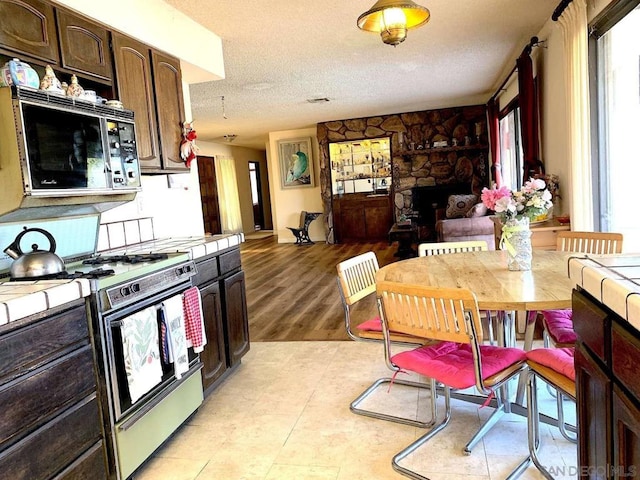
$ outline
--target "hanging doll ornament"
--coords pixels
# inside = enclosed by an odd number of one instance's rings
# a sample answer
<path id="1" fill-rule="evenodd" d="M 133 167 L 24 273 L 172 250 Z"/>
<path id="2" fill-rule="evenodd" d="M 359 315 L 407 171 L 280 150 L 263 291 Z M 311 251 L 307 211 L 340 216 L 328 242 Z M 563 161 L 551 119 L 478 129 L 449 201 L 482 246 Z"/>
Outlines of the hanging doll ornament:
<path id="1" fill-rule="evenodd" d="M 193 121 L 183 123 L 183 138 L 180 147 L 180 156 L 188 168 L 190 168 L 191 163 L 197 156 L 198 148 L 195 142 L 197 136 L 196 132 L 193 128 Z"/>

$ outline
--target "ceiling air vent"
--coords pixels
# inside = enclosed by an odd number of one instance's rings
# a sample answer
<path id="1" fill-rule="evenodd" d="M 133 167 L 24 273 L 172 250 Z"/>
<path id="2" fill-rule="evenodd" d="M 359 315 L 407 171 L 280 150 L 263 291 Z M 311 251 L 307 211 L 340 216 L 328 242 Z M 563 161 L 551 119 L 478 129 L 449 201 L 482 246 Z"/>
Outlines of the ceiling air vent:
<path id="1" fill-rule="evenodd" d="M 330 100 L 328 98 L 324 97 L 320 98 L 317 98 L 307 99 L 308 104 L 309 103 L 315 104 L 324 103 L 328 103 Z"/>

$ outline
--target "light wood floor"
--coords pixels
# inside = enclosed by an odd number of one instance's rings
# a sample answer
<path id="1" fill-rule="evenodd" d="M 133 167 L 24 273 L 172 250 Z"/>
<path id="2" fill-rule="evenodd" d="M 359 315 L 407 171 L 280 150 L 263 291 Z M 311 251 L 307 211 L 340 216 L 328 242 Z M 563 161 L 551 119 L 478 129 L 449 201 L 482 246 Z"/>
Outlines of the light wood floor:
<path id="1" fill-rule="evenodd" d="M 360 244 L 329 245 L 322 243 L 299 247 L 294 244 L 278 244 L 275 236 L 265 239 L 247 240 L 241 246 L 242 263 L 246 278 L 250 336 L 251 341 L 346 340 L 343 310 L 336 282 L 336 264 L 355 255 L 371 250 L 376 253 L 380 267 L 397 260 L 393 255 L 397 248 L 396 244 L 391 246 L 384 242 Z M 375 301 L 371 297 L 354 311 L 353 319 L 357 321 L 366 319 L 375 313 Z"/>

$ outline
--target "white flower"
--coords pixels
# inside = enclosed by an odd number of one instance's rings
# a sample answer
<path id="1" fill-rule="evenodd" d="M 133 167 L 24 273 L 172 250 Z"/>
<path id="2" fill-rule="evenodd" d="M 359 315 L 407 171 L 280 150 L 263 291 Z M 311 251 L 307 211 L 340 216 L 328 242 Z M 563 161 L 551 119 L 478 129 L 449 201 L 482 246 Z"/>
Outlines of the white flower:
<path id="1" fill-rule="evenodd" d="M 495 213 L 501 213 L 516 212 L 516 202 L 512 198 L 508 197 L 504 197 L 499 199 L 495 202 Z"/>

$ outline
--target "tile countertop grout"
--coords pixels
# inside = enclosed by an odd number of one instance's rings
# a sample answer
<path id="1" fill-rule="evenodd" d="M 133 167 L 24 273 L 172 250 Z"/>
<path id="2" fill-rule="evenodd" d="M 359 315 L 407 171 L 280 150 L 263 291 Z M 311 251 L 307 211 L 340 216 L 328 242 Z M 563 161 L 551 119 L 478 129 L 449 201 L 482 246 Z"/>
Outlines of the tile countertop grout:
<path id="1" fill-rule="evenodd" d="M 25 281 L 11 284 L 6 277 L 6 283 L 0 278 L 0 326 L 75 300 L 88 296 L 90 292 L 90 285 L 87 279 Z M 208 236 L 158 239 L 146 242 L 146 250 L 144 243 L 97 253 L 102 254 L 112 254 L 116 252 L 141 253 L 152 247 L 153 253 L 172 252 L 188 253 L 192 260 L 238 245 L 244 241 L 244 235 L 240 233 Z"/>
<path id="2" fill-rule="evenodd" d="M 64 280 L 44 280 L 29 282 L 12 282 L 0 283 L 0 326 L 12 322 L 19 320 L 31 315 L 43 312 L 52 308 L 89 296 L 90 292 L 90 282 L 86 279 L 66 279 Z"/>
<path id="3" fill-rule="evenodd" d="M 220 234 L 209 236 L 177 237 L 170 237 L 159 239 L 155 239 L 150 241 L 98 252 L 100 254 L 108 254 L 123 253 L 132 254 L 145 252 L 162 253 L 182 252 L 189 253 L 192 261 L 218 251 L 238 245 L 244 241 L 244 233 L 238 233 L 236 234 Z"/>
<path id="4" fill-rule="evenodd" d="M 606 306 L 626 320 L 637 329 L 640 330 L 640 254 L 622 254 L 600 255 L 589 254 L 582 258 L 574 257 L 568 260 L 569 277 L 578 285 Z"/>

